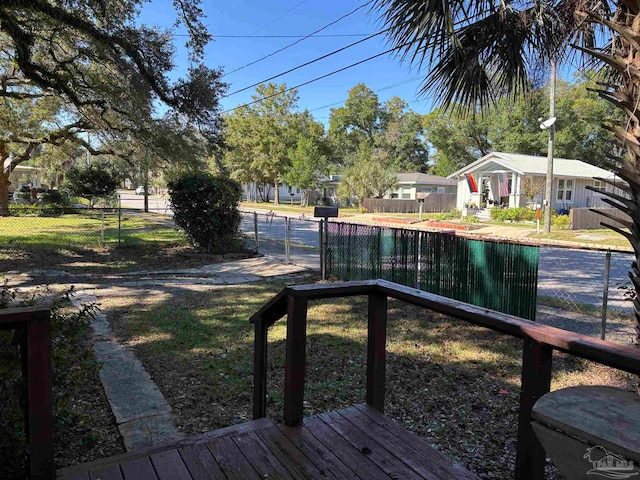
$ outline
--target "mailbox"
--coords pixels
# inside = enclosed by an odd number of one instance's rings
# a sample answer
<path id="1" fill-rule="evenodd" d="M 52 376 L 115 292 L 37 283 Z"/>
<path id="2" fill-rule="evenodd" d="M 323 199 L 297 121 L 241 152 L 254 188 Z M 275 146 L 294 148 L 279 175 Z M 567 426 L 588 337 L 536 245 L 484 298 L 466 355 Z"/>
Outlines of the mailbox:
<path id="1" fill-rule="evenodd" d="M 338 207 L 322 206 L 316 206 L 314 209 L 314 217 L 320 217 L 327 218 L 332 217 L 330 218 L 338 217 Z"/>

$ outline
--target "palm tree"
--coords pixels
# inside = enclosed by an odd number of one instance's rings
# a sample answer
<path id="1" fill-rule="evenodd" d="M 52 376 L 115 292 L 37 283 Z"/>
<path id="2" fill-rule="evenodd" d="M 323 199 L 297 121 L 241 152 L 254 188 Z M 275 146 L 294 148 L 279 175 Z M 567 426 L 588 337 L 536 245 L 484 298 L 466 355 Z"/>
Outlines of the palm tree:
<path id="1" fill-rule="evenodd" d="M 559 0 L 553 1 L 467 0 L 375 0 L 372 8 L 382 17 L 392 44 L 396 46 L 402 57 L 428 70 L 420 91 L 431 94 L 447 108 L 459 108 L 471 111 L 492 104 L 499 96 L 516 95 L 528 89 L 551 61 L 577 53 L 602 68 L 603 75 L 598 92 L 600 96 L 622 110 L 627 118 L 622 122 L 610 120 L 606 126 L 619 142 L 620 156 L 613 153 L 607 160 L 609 167 L 623 182 L 607 179 L 598 179 L 626 192 L 626 197 L 607 191 L 605 202 L 629 215 L 632 221 L 622 222 L 630 231 L 622 230 L 603 221 L 603 225 L 624 235 L 634 249 L 635 257 L 629 275 L 636 293 L 633 304 L 636 323 L 636 343 L 640 343 L 640 166 L 640 0 Z"/>

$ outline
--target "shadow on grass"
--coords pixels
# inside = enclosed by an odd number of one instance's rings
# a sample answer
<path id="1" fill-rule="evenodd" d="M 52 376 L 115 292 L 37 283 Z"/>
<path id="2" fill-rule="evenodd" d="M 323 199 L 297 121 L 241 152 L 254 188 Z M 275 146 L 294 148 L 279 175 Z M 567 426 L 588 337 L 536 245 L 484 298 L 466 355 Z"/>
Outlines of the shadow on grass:
<path id="1" fill-rule="evenodd" d="M 510 478 L 513 474 L 520 377 L 521 341 L 395 301 L 390 304 L 387 364 L 387 386 L 386 409 L 388 414 L 479 474 L 491 478 Z M 112 289 L 101 301 L 117 335 L 133 348 L 158 385 L 172 407 L 178 425 L 187 434 L 194 434 L 249 420 L 251 415 L 252 387 L 253 326 L 248 323 L 249 317 L 282 288 L 284 284 L 275 282 L 209 289 L 205 292 L 192 292 L 184 288 L 144 290 Z M 355 298 L 312 302 L 308 317 L 307 366 L 305 414 L 313 414 L 364 402 L 366 361 L 366 298 Z M 278 419 L 282 416 L 286 322 L 281 319 L 269 331 L 268 390 L 268 417 Z M 575 384 L 622 383 L 615 375 L 573 359 L 557 356 L 554 366 L 554 388 Z"/>

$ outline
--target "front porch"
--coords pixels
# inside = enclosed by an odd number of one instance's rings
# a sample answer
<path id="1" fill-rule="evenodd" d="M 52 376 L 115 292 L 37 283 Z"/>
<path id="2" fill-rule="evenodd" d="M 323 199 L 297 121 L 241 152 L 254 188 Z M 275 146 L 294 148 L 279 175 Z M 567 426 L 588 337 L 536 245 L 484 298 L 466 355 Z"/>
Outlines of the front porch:
<path id="1" fill-rule="evenodd" d="M 99 478 L 103 480 L 130 480 L 265 479 L 379 479 L 438 479 L 453 478 L 462 480 L 478 478 L 426 444 L 421 439 L 367 405 L 357 405 L 349 408 L 305 418 L 301 425 L 290 427 L 266 419 L 262 419 L 210 432 L 172 444 L 59 470 L 56 477 L 60 480 L 86 480 Z"/>
<path id="2" fill-rule="evenodd" d="M 28 395 L 27 422 L 31 445 L 30 478 L 101 479 L 151 478 L 166 479 L 216 478 L 361 478 L 413 478 L 418 479 L 477 478 L 444 455 L 432 449 L 418 437 L 384 416 L 385 398 L 388 300 L 395 299 L 523 340 L 521 385 L 518 419 L 515 478 L 537 480 L 544 478 L 545 454 L 532 429 L 532 409 L 537 400 L 550 390 L 553 350 L 592 361 L 634 374 L 640 373 L 640 354 L 637 350 L 510 316 L 381 280 L 293 286 L 286 287 L 250 319 L 255 324 L 254 357 L 253 421 L 148 449 L 55 471 L 53 467 L 52 414 L 50 388 L 50 334 L 47 311 L 34 308 L 0 312 L 0 327 L 22 330 L 20 337 L 24 359 L 24 371 L 29 387 Z M 304 418 L 305 398 L 307 308 L 311 300 L 355 296 L 368 297 L 368 331 L 366 373 L 366 404 Z M 267 352 L 269 328 L 283 316 L 287 318 L 283 425 L 265 419 L 267 400 Z"/>

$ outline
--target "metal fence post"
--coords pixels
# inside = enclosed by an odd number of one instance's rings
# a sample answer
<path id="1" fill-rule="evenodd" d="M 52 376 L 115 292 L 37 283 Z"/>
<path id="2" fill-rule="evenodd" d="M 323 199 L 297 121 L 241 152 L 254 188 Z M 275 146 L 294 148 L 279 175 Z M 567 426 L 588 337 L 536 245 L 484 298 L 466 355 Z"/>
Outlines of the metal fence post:
<path id="1" fill-rule="evenodd" d="M 319 223 L 319 236 L 320 234 L 319 242 L 321 274 L 321 277 L 324 281 L 326 278 L 326 252 L 325 248 L 324 239 L 325 221 L 321 219 Z"/>
<path id="2" fill-rule="evenodd" d="M 121 239 L 121 217 L 122 217 L 121 213 L 122 209 L 121 202 L 121 195 L 118 195 L 118 244 L 120 247 Z"/>
<path id="3" fill-rule="evenodd" d="M 286 263 L 289 264 L 291 263 L 290 254 L 290 234 L 291 222 L 289 217 L 285 217 L 285 249 Z"/>
<path id="4" fill-rule="evenodd" d="M 105 223 L 104 214 L 104 209 L 102 209 L 101 212 L 101 244 L 103 247 L 105 242 L 104 235 L 104 221 Z"/>
<path id="5" fill-rule="evenodd" d="M 254 226 L 255 242 L 256 254 L 260 253 L 259 252 L 259 237 L 258 220 L 258 216 L 257 212 L 253 212 L 254 214 Z"/>
<path id="6" fill-rule="evenodd" d="M 609 282 L 610 278 L 611 254 L 610 250 L 606 252 L 605 258 L 604 277 L 604 289 L 603 294 L 602 309 L 601 330 L 600 335 L 602 340 L 605 340 L 606 330 L 607 309 L 608 303 Z"/>

